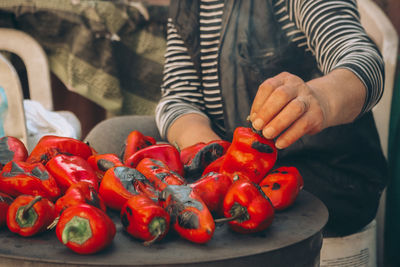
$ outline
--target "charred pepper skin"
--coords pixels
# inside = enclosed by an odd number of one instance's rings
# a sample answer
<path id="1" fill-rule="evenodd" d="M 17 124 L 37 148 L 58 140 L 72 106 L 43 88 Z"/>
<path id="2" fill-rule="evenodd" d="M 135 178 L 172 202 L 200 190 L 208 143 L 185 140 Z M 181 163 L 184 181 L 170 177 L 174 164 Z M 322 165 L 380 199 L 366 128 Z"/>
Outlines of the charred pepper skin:
<path id="1" fill-rule="evenodd" d="M 60 188 L 63 193 L 72 185 L 80 181 L 85 181 L 89 183 L 97 190 L 99 186 L 99 181 L 98 177 L 93 169 L 87 161 L 83 158 L 79 156 L 59 154 L 55 156 L 50 160 L 46 163 L 46 168 L 49 172 L 55 179 Z"/>
<path id="2" fill-rule="evenodd" d="M 242 127 L 237 127 L 234 132 L 232 143 L 226 153 L 219 172 L 226 174 L 233 179 L 237 174 L 241 177 L 246 177 L 257 185 L 273 167 L 277 158 L 277 150 L 274 144 L 273 140 L 266 139 L 254 131 L 250 128 Z"/>
<path id="3" fill-rule="evenodd" d="M 0 228 L 7 224 L 6 223 L 7 214 L 9 207 L 13 201 L 13 198 L 10 196 L 6 194 L 0 192 Z"/>
<path id="4" fill-rule="evenodd" d="M 112 243 L 116 233 L 116 228 L 114 223 L 105 212 L 93 206 L 86 204 L 81 204 L 67 208 L 61 215 L 56 228 L 56 234 L 59 241 L 73 251 L 79 254 L 92 254 L 104 249 Z"/>
<path id="5" fill-rule="evenodd" d="M 211 213 L 208 209 L 206 205 L 198 195 L 194 192 L 192 188 L 186 185 L 168 185 L 162 192 L 160 201 L 171 217 L 171 224 L 173 228 L 181 237 L 194 243 L 203 244 L 208 242 L 213 236 L 215 229 L 215 224 Z"/>
<path id="6" fill-rule="evenodd" d="M 179 174 L 180 176 L 184 176 L 184 167 L 181 161 L 179 152 L 177 148 L 169 144 L 156 144 L 144 148 L 138 151 L 132 155 L 124 162 L 126 166 L 134 168 L 138 165 L 141 160 L 145 158 L 149 158 L 161 161 L 172 171 Z"/>
<path id="7" fill-rule="evenodd" d="M 40 162 L 44 165 L 53 157 L 59 154 L 72 155 L 81 157 L 86 160 L 93 153 L 93 149 L 87 144 L 79 140 L 72 138 L 68 137 L 64 137 L 49 135 L 47 135 L 42 137 L 31 152 L 27 159 L 27 162 L 32 163 Z"/>
<path id="8" fill-rule="evenodd" d="M 7 215 L 7 225 L 10 231 L 25 237 L 35 235 L 40 233 L 46 231 L 48 226 L 53 222 L 56 217 L 55 208 L 53 203 L 47 199 L 40 196 L 21 195 L 16 198 L 9 207 Z"/>
<path id="9" fill-rule="evenodd" d="M 229 219 L 228 222 L 231 229 L 236 232 L 243 234 L 255 233 L 267 229 L 272 223 L 275 213 L 274 207 L 266 195 L 264 194 L 259 185 L 256 184 L 247 179 L 235 177 L 235 180 L 225 196 L 223 206 L 224 216 Z"/>
<path id="10" fill-rule="evenodd" d="M 123 166 L 118 167 L 114 167 L 106 171 L 99 188 L 99 193 L 102 198 L 105 202 L 108 207 L 112 209 L 120 211 L 125 203 L 132 197 L 137 194 L 137 190 L 135 187 L 135 183 L 137 180 L 141 181 L 146 180 L 145 176 L 137 170 L 129 167 Z"/>
<path id="11" fill-rule="evenodd" d="M 113 167 L 120 166 L 124 166 L 124 165 L 120 159 L 116 154 L 108 153 L 106 154 L 94 154 L 90 156 L 87 160 L 90 165 L 96 173 L 100 181 L 103 177 L 106 171 L 111 168 Z"/>
<path id="12" fill-rule="evenodd" d="M 0 139 L 0 170 L 2 170 L 5 165 L 9 162 L 14 160 L 15 161 L 26 161 L 26 160 L 28 156 L 28 152 L 24 143 L 17 138 L 10 136 L 5 136 L 1 138 Z"/>
<path id="13" fill-rule="evenodd" d="M 11 161 L 5 165 L 0 175 L 0 191 L 14 197 L 24 194 L 29 195 L 39 195 L 54 201 L 60 196 L 61 192 L 55 179 L 41 163 L 29 163 L 21 161 Z"/>
<path id="14" fill-rule="evenodd" d="M 196 153 L 184 167 L 185 177 L 186 179 L 195 181 L 200 177 L 206 167 L 211 163 L 224 155 L 229 147 L 231 143 L 227 141 L 221 140 L 215 140 L 206 144 L 199 150 Z"/>
<path id="15" fill-rule="evenodd" d="M 144 245 L 148 246 L 164 238 L 168 232 L 170 225 L 170 215 L 158 204 L 144 194 L 139 192 L 130 198 L 122 207 L 120 215 L 122 224 L 125 231 L 135 238 L 145 241 Z"/>
<path id="16" fill-rule="evenodd" d="M 272 171 L 260 182 L 260 186 L 264 193 L 268 196 L 272 203 L 275 209 L 279 211 L 284 210 L 291 206 L 295 201 L 298 195 L 304 184 L 303 179 L 300 173 L 296 167 L 289 166 L 289 167 L 284 166 Z"/>
<path id="17" fill-rule="evenodd" d="M 186 183 L 183 177 L 169 169 L 168 166 L 161 161 L 155 159 L 149 158 L 145 158 L 140 161 L 136 167 L 137 170 L 143 174 L 154 188 L 160 192 L 165 189 L 166 186 L 171 185 L 181 185 Z"/>
<path id="18" fill-rule="evenodd" d="M 57 215 L 61 215 L 62 211 L 69 207 L 81 204 L 88 204 L 96 207 L 106 212 L 106 206 L 104 201 L 93 186 L 91 184 L 84 181 L 80 181 L 70 186 L 63 196 L 58 199 L 55 204 L 55 208 Z"/>
<path id="19" fill-rule="evenodd" d="M 138 151 L 146 147 L 156 144 L 156 140 L 152 137 L 150 136 L 146 136 L 139 131 L 135 130 L 131 132 L 130 133 L 127 137 L 124 144 L 124 148 L 122 154 L 122 158 L 123 162 L 126 162 L 128 158 Z"/>

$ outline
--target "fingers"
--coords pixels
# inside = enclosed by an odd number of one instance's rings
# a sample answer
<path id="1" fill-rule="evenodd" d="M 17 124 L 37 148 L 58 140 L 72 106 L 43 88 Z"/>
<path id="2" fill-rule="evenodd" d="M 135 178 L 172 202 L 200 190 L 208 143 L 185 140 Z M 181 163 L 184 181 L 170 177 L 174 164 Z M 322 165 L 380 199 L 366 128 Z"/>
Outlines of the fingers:
<path id="1" fill-rule="evenodd" d="M 253 121 L 256 117 L 258 115 L 256 115 L 265 103 L 265 102 L 270 96 L 274 91 L 275 89 L 284 84 L 284 80 L 281 76 L 283 75 L 278 75 L 274 77 L 269 79 L 268 79 L 262 83 L 259 87 L 253 102 L 251 109 L 250 116 L 250 120 Z"/>
<path id="2" fill-rule="evenodd" d="M 303 97 L 299 96 L 290 101 L 279 114 L 272 119 L 270 123 L 269 123 L 263 128 L 262 132 L 265 137 L 269 139 L 275 138 L 278 134 L 282 132 L 291 125 L 305 113 L 309 108 L 309 100 L 303 98 Z"/>
<path id="3" fill-rule="evenodd" d="M 277 138 L 276 143 L 277 148 L 285 148 L 306 134 L 311 134 L 319 132 L 323 128 L 324 114 L 322 107 L 311 88 L 301 79 L 294 75 L 287 73 L 282 73 L 272 78 L 267 80 L 260 86 L 253 103 L 250 118 L 253 128 L 262 132 L 263 136 L 269 139 L 273 139 Z"/>

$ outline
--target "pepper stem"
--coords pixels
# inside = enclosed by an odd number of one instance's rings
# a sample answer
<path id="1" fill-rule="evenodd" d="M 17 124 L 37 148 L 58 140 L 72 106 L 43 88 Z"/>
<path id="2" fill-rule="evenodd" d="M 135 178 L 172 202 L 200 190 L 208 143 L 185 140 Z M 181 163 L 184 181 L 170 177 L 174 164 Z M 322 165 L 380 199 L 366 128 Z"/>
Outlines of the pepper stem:
<path id="1" fill-rule="evenodd" d="M 145 246 L 149 246 L 151 245 L 160 238 L 160 237 L 167 229 L 167 223 L 165 219 L 161 217 L 154 217 L 150 223 L 149 226 L 149 231 L 154 237 L 150 240 L 144 242 L 143 245 Z"/>
<path id="2" fill-rule="evenodd" d="M 247 211 L 246 207 L 243 206 L 236 202 L 235 202 L 231 208 L 230 211 L 231 217 L 228 217 L 216 219 L 213 221 L 216 223 L 222 223 L 238 220 L 239 223 L 243 222 L 249 219 L 249 215 Z"/>
<path id="3" fill-rule="evenodd" d="M 90 226 L 90 222 L 88 219 L 77 216 L 75 216 L 72 218 L 66 223 L 62 232 L 62 240 L 63 244 L 67 244 L 69 242 L 77 243 L 77 244 L 81 245 L 83 244 L 92 237 L 92 231 Z"/>
<path id="4" fill-rule="evenodd" d="M 57 225 L 60 218 L 60 216 L 57 216 L 53 221 L 47 228 L 47 230 L 53 229 Z"/>
<path id="5" fill-rule="evenodd" d="M 30 216 L 28 215 L 30 208 L 31 210 L 33 206 L 38 202 L 42 200 L 42 196 L 36 196 L 29 204 L 25 206 L 22 212 L 22 218 L 24 219 L 26 219 Z"/>
<path id="6" fill-rule="evenodd" d="M 156 234 L 153 238 L 153 239 L 143 242 L 144 247 L 145 246 L 149 246 L 153 244 L 161 235 L 162 233 L 161 229 L 159 229 Z"/>

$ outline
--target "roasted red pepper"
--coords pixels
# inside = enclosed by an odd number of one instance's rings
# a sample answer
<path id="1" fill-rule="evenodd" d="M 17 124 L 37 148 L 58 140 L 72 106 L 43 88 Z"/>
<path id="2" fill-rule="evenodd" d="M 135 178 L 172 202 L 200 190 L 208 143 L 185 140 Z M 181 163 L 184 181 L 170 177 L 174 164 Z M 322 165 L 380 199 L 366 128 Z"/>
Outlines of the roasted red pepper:
<path id="1" fill-rule="evenodd" d="M 20 161 L 11 161 L 5 165 L 0 175 L 0 191 L 14 197 L 24 194 L 29 195 L 40 195 L 53 201 L 59 197 L 61 192 L 54 178 L 41 163 L 34 163 L 32 164 Z"/>
<path id="2" fill-rule="evenodd" d="M 56 136 L 51 135 L 47 135 L 42 137 L 36 145 L 28 157 L 27 162 L 33 163 L 40 162 L 45 165 L 50 159 L 56 155 L 61 154 L 72 155 L 81 157 L 86 160 L 93 152 L 92 148 L 87 144 L 79 140 L 73 138 Z"/>
<path id="3" fill-rule="evenodd" d="M 73 251 L 80 254 L 91 254 L 99 251 L 110 245 L 116 233 L 116 228 L 114 223 L 105 212 L 93 206 L 86 204 L 81 204 L 67 208 L 62 213 L 56 228 L 56 235 L 60 242 Z"/>
<path id="4" fill-rule="evenodd" d="M 287 208 L 293 204 L 303 186 L 303 179 L 296 167 L 280 167 L 275 170 L 271 171 L 259 184 L 264 193 L 268 196 L 276 210 L 283 210 Z"/>
<path id="5" fill-rule="evenodd" d="M 142 193 L 138 192 L 128 200 L 121 209 L 121 214 L 120 214 L 122 225 L 127 232 L 134 237 L 145 241 L 143 245 L 150 245 L 156 241 L 160 240 L 165 237 L 169 229 L 170 221 L 170 216 L 166 211 L 166 210 Z"/>
<path id="6" fill-rule="evenodd" d="M 0 192 L 0 229 L 3 225 L 7 224 L 6 223 L 7 214 L 9 207 L 13 201 L 13 198 L 10 196 L 6 194 Z"/>
<path id="7" fill-rule="evenodd" d="M 206 205 L 198 195 L 193 190 L 190 186 L 184 185 L 169 185 L 162 191 L 160 199 L 163 206 L 171 216 L 171 223 L 175 231 L 183 238 L 195 243 L 207 243 L 212 237 L 215 230 L 215 224 L 212 216 Z"/>
<path id="8" fill-rule="evenodd" d="M 129 157 L 124 163 L 130 167 L 135 168 L 140 161 L 145 158 L 150 158 L 155 159 L 161 161 L 168 166 L 170 170 L 177 173 L 182 176 L 184 175 L 184 170 L 183 165 L 181 161 L 179 152 L 176 147 L 169 144 L 155 144 L 157 145 L 152 145 L 144 148 L 138 151 Z"/>
<path id="9" fill-rule="evenodd" d="M 212 162 L 224 155 L 229 147 L 231 143 L 227 141 L 221 140 L 215 140 L 206 144 L 194 155 L 184 167 L 185 174 L 185 178 L 189 180 L 197 180 L 201 175 L 206 167 Z"/>
<path id="10" fill-rule="evenodd" d="M 24 161 L 26 160 L 28 156 L 28 152 L 23 142 L 21 141 L 17 138 L 9 136 L 5 136 L 5 137 L 0 138 L 0 170 L 9 162 L 13 160 L 16 161 Z"/>
<path id="11" fill-rule="evenodd" d="M 105 202 L 107 206 L 113 209 L 120 211 L 125 203 L 127 201 L 137 193 L 137 189 L 135 187 L 135 181 L 141 181 L 145 184 L 147 180 L 145 176 L 137 170 L 126 166 L 122 166 L 120 167 L 114 167 L 106 171 L 106 172 L 101 182 L 99 190 L 99 194 Z"/>
<path id="12" fill-rule="evenodd" d="M 266 139 L 251 129 L 252 128 L 237 127 L 234 132 L 232 143 L 226 153 L 223 161 L 221 165 L 220 172 L 228 175 L 232 178 L 238 175 L 241 177 L 245 177 L 258 184 L 273 167 L 277 158 L 277 152 L 273 140 Z"/>
<path id="13" fill-rule="evenodd" d="M 268 198 L 261 189 L 260 186 L 247 179 L 239 178 L 236 176 L 232 185 L 225 196 L 223 208 L 225 219 L 216 219 L 217 223 L 225 221 L 229 221 L 231 229 L 239 233 L 253 233 L 265 230 L 267 228 L 271 225 L 274 217 L 274 208 Z"/>
<path id="14" fill-rule="evenodd" d="M 180 156 L 182 164 L 185 165 L 190 164 L 190 163 L 198 151 L 206 145 L 206 143 L 202 142 L 200 142 L 193 145 L 180 150 Z"/>
<path id="15" fill-rule="evenodd" d="M 222 209 L 222 205 L 226 194 L 232 184 L 232 180 L 227 175 L 214 172 L 210 172 L 202 176 L 198 181 L 187 185 L 193 188 L 193 190 L 204 202 L 208 208 L 212 213 L 216 213 L 223 216 Z"/>
<path id="16" fill-rule="evenodd" d="M 74 156 L 59 154 L 50 159 L 46 165 L 46 168 L 49 172 L 55 179 L 61 190 L 64 193 L 71 185 L 80 181 L 85 181 L 89 183 L 97 190 L 98 190 L 99 181 L 98 177 L 93 169 L 90 165 L 86 160 L 79 156 Z"/>
<path id="17" fill-rule="evenodd" d="M 95 171 L 99 179 L 100 180 L 101 180 L 107 170 L 113 167 L 120 166 L 124 166 L 124 165 L 116 154 L 108 153 L 106 154 L 94 154 L 87 159 L 88 162 Z"/>
<path id="18" fill-rule="evenodd" d="M 219 172 L 225 155 L 223 155 L 214 161 L 209 164 L 204 170 L 202 175 L 204 175 L 210 172 Z"/>
<path id="19" fill-rule="evenodd" d="M 185 181 L 182 177 L 168 169 L 168 168 L 163 162 L 150 158 L 143 158 L 136 167 L 137 170 L 142 173 L 156 190 L 160 191 L 164 190 L 167 185 L 181 185 L 185 183 Z"/>
<path id="20" fill-rule="evenodd" d="M 53 222 L 56 216 L 54 204 L 47 199 L 40 196 L 21 195 L 16 198 L 9 207 L 7 217 L 7 225 L 9 230 L 22 236 L 31 236 L 45 231 L 49 225 Z"/>
<path id="21" fill-rule="evenodd" d="M 152 137 L 143 135 L 140 131 L 135 130 L 130 133 L 126 139 L 124 144 L 123 155 L 123 162 L 127 162 L 125 161 L 132 155 L 138 151 L 146 147 L 156 144 L 156 140 Z"/>
<path id="22" fill-rule="evenodd" d="M 62 197 L 61 197 L 56 201 L 55 206 L 56 211 L 57 215 L 60 215 L 62 211 L 71 206 L 87 203 L 86 204 L 92 205 L 106 212 L 106 206 L 104 201 L 93 186 L 89 183 L 84 181 L 80 181 L 71 185 Z"/>

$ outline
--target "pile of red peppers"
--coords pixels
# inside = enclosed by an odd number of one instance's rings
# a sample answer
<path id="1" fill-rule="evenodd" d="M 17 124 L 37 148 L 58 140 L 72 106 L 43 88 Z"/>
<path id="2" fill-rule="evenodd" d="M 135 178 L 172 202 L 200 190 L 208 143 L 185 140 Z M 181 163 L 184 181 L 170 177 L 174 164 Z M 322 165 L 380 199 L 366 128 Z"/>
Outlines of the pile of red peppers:
<path id="1" fill-rule="evenodd" d="M 277 151 L 272 140 L 266 139 L 251 128 L 240 127 L 235 130 L 232 142 L 217 140 L 207 143 L 199 143 L 181 150 L 170 144 L 158 144 L 153 137 L 144 135 L 138 131 L 133 131 L 127 136 L 121 154 L 99 154 L 88 144 L 72 138 L 55 136 L 44 136 L 29 154 L 23 143 L 14 137 L 0 137 L 0 225 L 21 236 L 30 236 L 54 230 L 59 241 L 71 250 L 81 254 L 91 254 L 103 250 L 111 244 L 116 233 L 115 222 L 110 219 L 109 212 L 118 212 L 123 230 L 147 246 L 167 237 L 170 231 L 191 242 L 202 244 L 211 240 L 216 228 L 216 224 L 227 223 L 233 231 L 243 234 L 263 231 L 271 225 L 275 214 L 292 206 L 303 185 L 303 180 L 298 170 L 291 166 L 274 168 L 277 158 Z"/>

